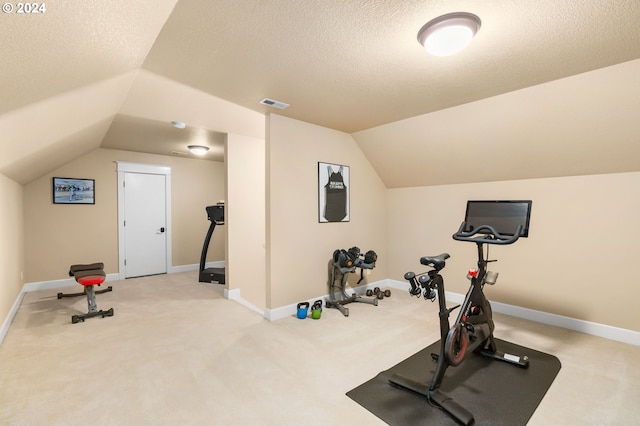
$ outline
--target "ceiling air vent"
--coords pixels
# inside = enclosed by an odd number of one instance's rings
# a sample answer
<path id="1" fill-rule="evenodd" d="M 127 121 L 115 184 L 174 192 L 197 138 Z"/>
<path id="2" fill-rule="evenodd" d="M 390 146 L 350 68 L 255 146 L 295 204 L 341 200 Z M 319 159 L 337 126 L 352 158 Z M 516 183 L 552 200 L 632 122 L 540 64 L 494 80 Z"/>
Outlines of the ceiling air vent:
<path id="1" fill-rule="evenodd" d="M 261 104 L 273 107 L 279 109 L 283 109 L 288 108 L 289 104 L 282 102 L 274 100 L 267 98 L 265 98 L 260 101 Z"/>
<path id="2" fill-rule="evenodd" d="M 171 151 L 171 155 L 180 156 L 188 156 L 188 153 L 176 151 Z"/>

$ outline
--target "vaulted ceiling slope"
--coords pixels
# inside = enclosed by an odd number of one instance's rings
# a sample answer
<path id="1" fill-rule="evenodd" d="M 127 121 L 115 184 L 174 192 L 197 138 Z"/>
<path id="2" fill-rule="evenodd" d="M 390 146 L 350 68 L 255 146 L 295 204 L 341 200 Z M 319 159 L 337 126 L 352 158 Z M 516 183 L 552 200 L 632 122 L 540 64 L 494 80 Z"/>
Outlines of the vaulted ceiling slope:
<path id="1" fill-rule="evenodd" d="M 509 115 L 509 106 L 481 104 L 507 92 L 529 105 L 528 111 L 537 112 L 533 99 L 549 91 L 527 92 L 530 87 L 640 58 L 640 2 L 633 0 L 600 1 L 568 0 L 562 2 L 441 0 L 299 0 L 155 0 L 116 0 L 98 3 L 77 0 L 47 2 L 44 14 L 3 13 L 0 17 L 0 54 L 0 135 L 3 150 L 0 172 L 23 184 L 98 146 L 166 154 L 183 146 L 167 123 L 176 118 L 194 127 L 193 135 L 207 134 L 207 143 L 217 147 L 226 132 L 260 134 L 265 112 L 275 112 L 257 102 L 266 96 L 292 105 L 278 114 L 354 134 L 354 138 L 389 187 L 410 186 L 599 172 L 597 167 L 566 169 L 569 160 L 592 164 L 605 147 L 589 145 L 587 156 L 567 157 L 568 151 L 580 151 L 580 146 L 568 147 L 558 155 L 553 143 L 538 143 L 546 135 L 530 135 L 524 144 L 535 160 L 555 158 L 548 171 L 531 161 L 515 162 L 495 173 L 461 164 L 459 154 L 477 151 L 478 138 L 459 133 L 454 137 L 425 139 L 425 126 L 430 126 L 436 135 L 446 129 L 433 124 L 443 117 L 450 128 L 459 124 L 459 108 L 497 107 L 504 117 L 516 122 L 522 117 Z M 456 56 L 445 58 L 429 57 L 415 39 L 418 30 L 426 21 L 453 10 L 477 13 L 483 25 L 469 48 Z M 439 152 L 441 164 L 429 173 L 407 172 L 407 164 L 419 168 L 413 161 Z M 516 155 L 507 144 L 512 137 L 497 135 L 493 140 L 505 140 L 490 150 L 511 159 Z M 604 77 L 625 77 L 635 89 L 637 82 L 627 68 Z M 621 155 L 636 155 L 623 136 Z M 626 162 L 608 171 L 629 171 Z M 569 109 L 588 97 L 562 104 Z M 209 160 L 219 160 L 220 151 L 212 150 Z M 566 85 L 559 87 L 564 96 L 572 95 Z M 438 146 L 453 141 L 447 150 L 438 152 Z M 486 128 L 469 126 L 467 134 Z M 613 89 L 624 96 L 623 84 Z"/>
<path id="2" fill-rule="evenodd" d="M 45 1 L 45 10 L 39 13 L 21 14 L 16 10 L 0 15 L 0 50 L 2 59 L 0 63 L 0 134 L 3 154 L 0 158 L 0 172 L 23 184 L 101 145 L 103 138 L 122 105 L 146 56 L 175 5 L 176 0 L 140 1 L 117 0 L 105 2 L 87 2 L 83 0 Z"/>

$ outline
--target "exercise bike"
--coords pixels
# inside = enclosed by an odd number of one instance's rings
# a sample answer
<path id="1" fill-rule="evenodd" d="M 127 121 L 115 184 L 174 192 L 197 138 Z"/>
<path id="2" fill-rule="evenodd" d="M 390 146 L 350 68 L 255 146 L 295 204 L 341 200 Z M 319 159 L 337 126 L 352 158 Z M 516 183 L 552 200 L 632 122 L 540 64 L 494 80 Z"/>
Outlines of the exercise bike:
<path id="1" fill-rule="evenodd" d="M 528 368 L 529 362 L 528 357 L 505 353 L 497 349 L 493 333 L 495 327 L 492 318 L 491 306 L 482 291 L 485 284 L 494 285 L 499 274 L 487 270 L 487 263 L 497 261 L 485 259 L 483 245 L 488 244 L 507 245 L 516 242 L 521 235 L 522 225 L 518 225 L 513 235 L 504 235 L 497 232 L 492 226 L 484 225 L 465 231 L 467 225 L 464 221 L 459 229 L 453 236 L 455 240 L 473 242 L 477 244 L 478 258 L 477 269 L 469 270 L 467 277 L 472 281 L 462 304 L 447 309 L 446 302 L 444 280 L 440 272 L 445 266 L 450 254 L 444 253 L 434 256 L 427 256 L 420 258 L 420 264 L 433 268 L 427 272 L 417 275 L 413 272 L 407 272 L 404 276 L 410 283 L 410 295 L 420 297 L 421 293 L 424 298 L 433 302 L 437 297 L 439 304 L 440 334 L 440 354 L 431 354 L 437 365 L 433 376 L 429 384 L 417 382 L 397 374 L 388 379 L 393 385 L 413 391 L 427 397 L 430 403 L 442 409 L 460 423 L 468 426 L 474 422 L 473 414 L 439 390 L 448 366 L 458 366 L 473 353 L 512 364 L 522 368 Z M 455 322 L 450 327 L 449 318 L 451 312 L 460 308 Z"/>

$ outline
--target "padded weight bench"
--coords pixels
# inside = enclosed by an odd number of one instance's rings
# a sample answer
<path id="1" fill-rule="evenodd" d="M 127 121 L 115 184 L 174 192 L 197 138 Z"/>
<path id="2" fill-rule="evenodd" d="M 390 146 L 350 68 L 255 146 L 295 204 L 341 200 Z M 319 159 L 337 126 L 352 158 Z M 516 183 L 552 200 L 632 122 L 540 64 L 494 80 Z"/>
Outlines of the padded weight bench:
<path id="1" fill-rule="evenodd" d="M 57 297 L 60 299 L 63 297 L 70 297 L 86 295 L 88 304 L 88 312 L 84 314 L 72 316 L 72 323 L 76 323 L 92 317 L 99 316 L 103 317 L 108 316 L 113 316 L 114 312 L 113 307 L 105 311 L 98 310 L 95 298 L 96 294 L 112 291 L 112 286 L 101 290 L 95 290 L 93 286 L 102 284 L 105 280 L 106 276 L 103 263 L 95 263 L 91 264 L 82 264 L 72 265 L 69 271 L 69 275 L 74 277 L 76 281 L 84 287 L 83 293 L 76 293 L 68 294 L 58 293 Z"/>

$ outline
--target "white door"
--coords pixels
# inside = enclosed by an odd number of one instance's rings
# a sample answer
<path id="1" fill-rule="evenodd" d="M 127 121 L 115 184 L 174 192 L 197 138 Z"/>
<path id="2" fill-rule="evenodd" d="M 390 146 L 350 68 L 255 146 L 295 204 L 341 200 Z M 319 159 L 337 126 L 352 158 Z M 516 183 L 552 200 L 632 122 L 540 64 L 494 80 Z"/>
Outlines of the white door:
<path id="1" fill-rule="evenodd" d="M 124 193 L 124 216 L 125 278 L 167 273 L 167 224 L 165 184 L 166 175 L 136 173 L 125 173 L 123 189 Z"/>

